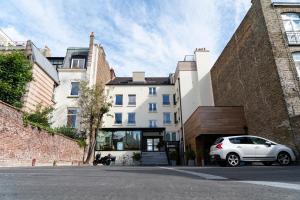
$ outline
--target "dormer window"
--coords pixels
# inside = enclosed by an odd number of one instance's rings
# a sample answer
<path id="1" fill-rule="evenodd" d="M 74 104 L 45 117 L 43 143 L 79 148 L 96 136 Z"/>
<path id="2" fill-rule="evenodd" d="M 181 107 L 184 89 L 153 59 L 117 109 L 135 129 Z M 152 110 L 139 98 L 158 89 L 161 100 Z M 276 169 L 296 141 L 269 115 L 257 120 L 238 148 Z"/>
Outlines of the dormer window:
<path id="1" fill-rule="evenodd" d="M 85 69 L 85 58 L 72 58 L 71 64 L 71 68 L 76 69 Z"/>
<path id="2" fill-rule="evenodd" d="M 286 34 L 288 41 L 290 45 L 299 45 L 300 43 L 300 13 L 284 13 L 280 16 L 282 16 L 282 18 Z"/>

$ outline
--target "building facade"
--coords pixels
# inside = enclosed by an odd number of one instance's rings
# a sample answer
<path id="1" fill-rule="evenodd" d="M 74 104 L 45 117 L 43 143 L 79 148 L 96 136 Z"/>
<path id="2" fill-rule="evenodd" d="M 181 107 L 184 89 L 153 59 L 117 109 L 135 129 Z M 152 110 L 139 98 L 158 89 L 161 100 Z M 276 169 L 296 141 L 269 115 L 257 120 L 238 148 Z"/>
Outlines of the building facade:
<path id="1" fill-rule="evenodd" d="M 173 96 L 175 92 L 172 77 L 145 77 L 145 72 L 133 72 L 133 77 L 117 77 L 106 84 L 105 90 L 109 99 L 113 105 L 108 115 L 104 119 L 102 130 L 98 133 L 96 150 L 103 155 L 111 154 L 117 157 L 116 163 L 126 162 L 126 158 L 130 160 L 134 152 L 142 153 L 142 162 L 146 154 L 153 153 L 158 156 L 163 155 L 163 160 L 155 160 L 167 164 L 165 154 L 166 148 L 159 148 L 158 144 L 165 141 L 178 147 L 179 136 L 177 128 L 175 124 L 174 115 L 175 105 L 173 100 Z M 158 163 L 147 163 L 150 164 L 160 164 Z"/>
<path id="2" fill-rule="evenodd" d="M 54 103 L 53 99 L 53 95 L 55 87 L 59 84 L 58 75 L 56 70 L 53 66 L 46 58 L 42 53 L 40 49 L 35 46 L 33 42 L 29 40 L 26 42 L 14 41 L 9 38 L 4 32 L 0 30 L 0 53 L 9 53 L 13 51 L 20 51 L 24 53 L 29 60 L 32 65 L 32 70 L 33 80 L 28 83 L 26 87 L 27 91 L 22 98 L 23 104 L 22 110 L 26 112 L 34 112 L 40 104 L 43 107 L 51 107 Z"/>
<path id="3" fill-rule="evenodd" d="M 271 0 L 253 0 L 251 8 L 216 62 L 211 71 L 212 82 L 215 104 L 218 106 L 243 106 L 247 123 L 249 133 L 267 138 L 287 145 L 293 148 L 299 155 L 300 143 L 300 93 L 299 82 L 300 28 L 299 24 L 300 18 L 300 3 L 272 3 Z"/>
<path id="4" fill-rule="evenodd" d="M 104 86 L 105 83 L 110 80 L 111 76 L 109 64 L 106 60 L 106 56 L 103 47 L 99 44 L 94 44 L 94 34 L 91 32 L 89 47 L 72 47 L 68 48 L 65 57 L 47 57 L 50 62 L 57 68 L 60 85 L 55 89 L 54 98 L 55 103 L 54 107 L 53 118 L 52 116 L 53 127 L 59 127 L 66 126 L 74 128 L 81 129 L 80 125 L 78 101 L 80 93 L 79 88 L 81 80 L 88 82 L 89 86 L 93 86 L 97 84 Z"/>

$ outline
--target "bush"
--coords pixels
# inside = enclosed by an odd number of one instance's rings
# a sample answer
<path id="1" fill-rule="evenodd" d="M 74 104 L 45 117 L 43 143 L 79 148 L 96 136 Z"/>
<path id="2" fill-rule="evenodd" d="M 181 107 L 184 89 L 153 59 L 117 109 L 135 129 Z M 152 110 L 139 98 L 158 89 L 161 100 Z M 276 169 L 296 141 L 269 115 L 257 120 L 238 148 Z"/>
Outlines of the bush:
<path id="1" fill-rule="evenodd" d="M 78 139 L 80 137 L 77 134 L 77 130 L 74 128 L 72 128 L 67 126 L 63 126 L 61 127 L 55 128 L 55 132 L 62 134 L 66 136 L 74 139 Z"/>
<path id="2" fill-rule="evenodd" d="M 26 92 L 26 84 L 32 80 L 32 67 L 30 63 L 26 57 L 24 53 L 15 51 L 11 53 L 5 54 L 0 54 L 0 100 L 5 102 L 16 107 L 21 108 L 23 103 L 21 100 L 23 96 Z"/>
<path id="3" fill-rule="evenodd" d="M 187 150 L 185 153 L 186 159 L 189 160 L 195 160 L 196 156 L 195 152 L 192 150 Z"/>
<path id="4" fill-rule="evenodd" d="M 178 158 L 178 152 L 176 151 L 172 151 L 170 154 L 170 160 L 177 160 Z"/>
<path id="5" fill-rule="evenodd" d="M 38 104 L 35 112 L 31 113 L 25 113 L 23 117 L 23 119 L 25 122 L 29 122 L 33 123 L 38 124 L 45 127 L 50 127 L 51 123 L 49 122 L 50 116 L 51 112 L 52 114 L 53 109 L 52 107 L 44 108 L 42 108 L 41 104 Z"/>
<path id="6" fill-rule="evenodd" d="M 134 152 L 132 157 L 134 161 L 140 161 L 141 159 L 141 154 L 139 153 Z"/>

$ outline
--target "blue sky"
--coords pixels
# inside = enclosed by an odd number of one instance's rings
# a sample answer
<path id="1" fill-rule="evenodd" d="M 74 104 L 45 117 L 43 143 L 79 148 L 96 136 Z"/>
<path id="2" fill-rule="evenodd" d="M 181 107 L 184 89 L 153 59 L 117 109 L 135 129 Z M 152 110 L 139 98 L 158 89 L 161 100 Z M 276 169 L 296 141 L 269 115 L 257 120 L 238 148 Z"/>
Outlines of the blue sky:
<path id="1" fill-rule="evenodd" d="M 165 76 L 175 71 L 177 61 L 182 60 L 184 55 L 192 54 L 195 49 L 205 47 L 211 51 L 213 61 L 215 61 L 252 4 L 250 0 L 90 0 L 86 1 L 74 0 L 0 0 L 0 26 L 13 40 L 23 40 L 30 39 L 39 47 L 48 46 L 51 50 L 53 56 L 64 56 L 66 48 L 71 46 L 88 47 L 89 35 L 93 30 L 96 37 L 96 41 L 104 46 L 110 66 L 114 68 L 118 76 L 130 76 L 132 71 L 146 71 L 146 76 Z"/>

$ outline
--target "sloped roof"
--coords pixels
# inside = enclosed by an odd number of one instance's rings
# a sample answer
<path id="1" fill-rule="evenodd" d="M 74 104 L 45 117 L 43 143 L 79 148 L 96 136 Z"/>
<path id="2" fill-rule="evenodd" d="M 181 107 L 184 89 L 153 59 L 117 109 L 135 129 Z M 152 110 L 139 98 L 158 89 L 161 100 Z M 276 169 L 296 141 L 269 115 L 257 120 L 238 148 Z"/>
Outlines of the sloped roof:
<path id="1" fill-rule="evenodd" d="M 172 85 L 170 81 L 169 77 L 146 77 L 144 82 L 134 82 L 132 81 L 132 77 L 117 77 L 107 83 L 106 85 Z"/>
<path id="2" fill-rule="evenodd" d="M 45 73 L 49 76 L 58 84 L 59 84 L 59 80 L 57 71 L 55 67 L 49 61 L 40 51 L 31 41 L 31 45 L 32 51 L 33 61 L 37 63 Z"/>

